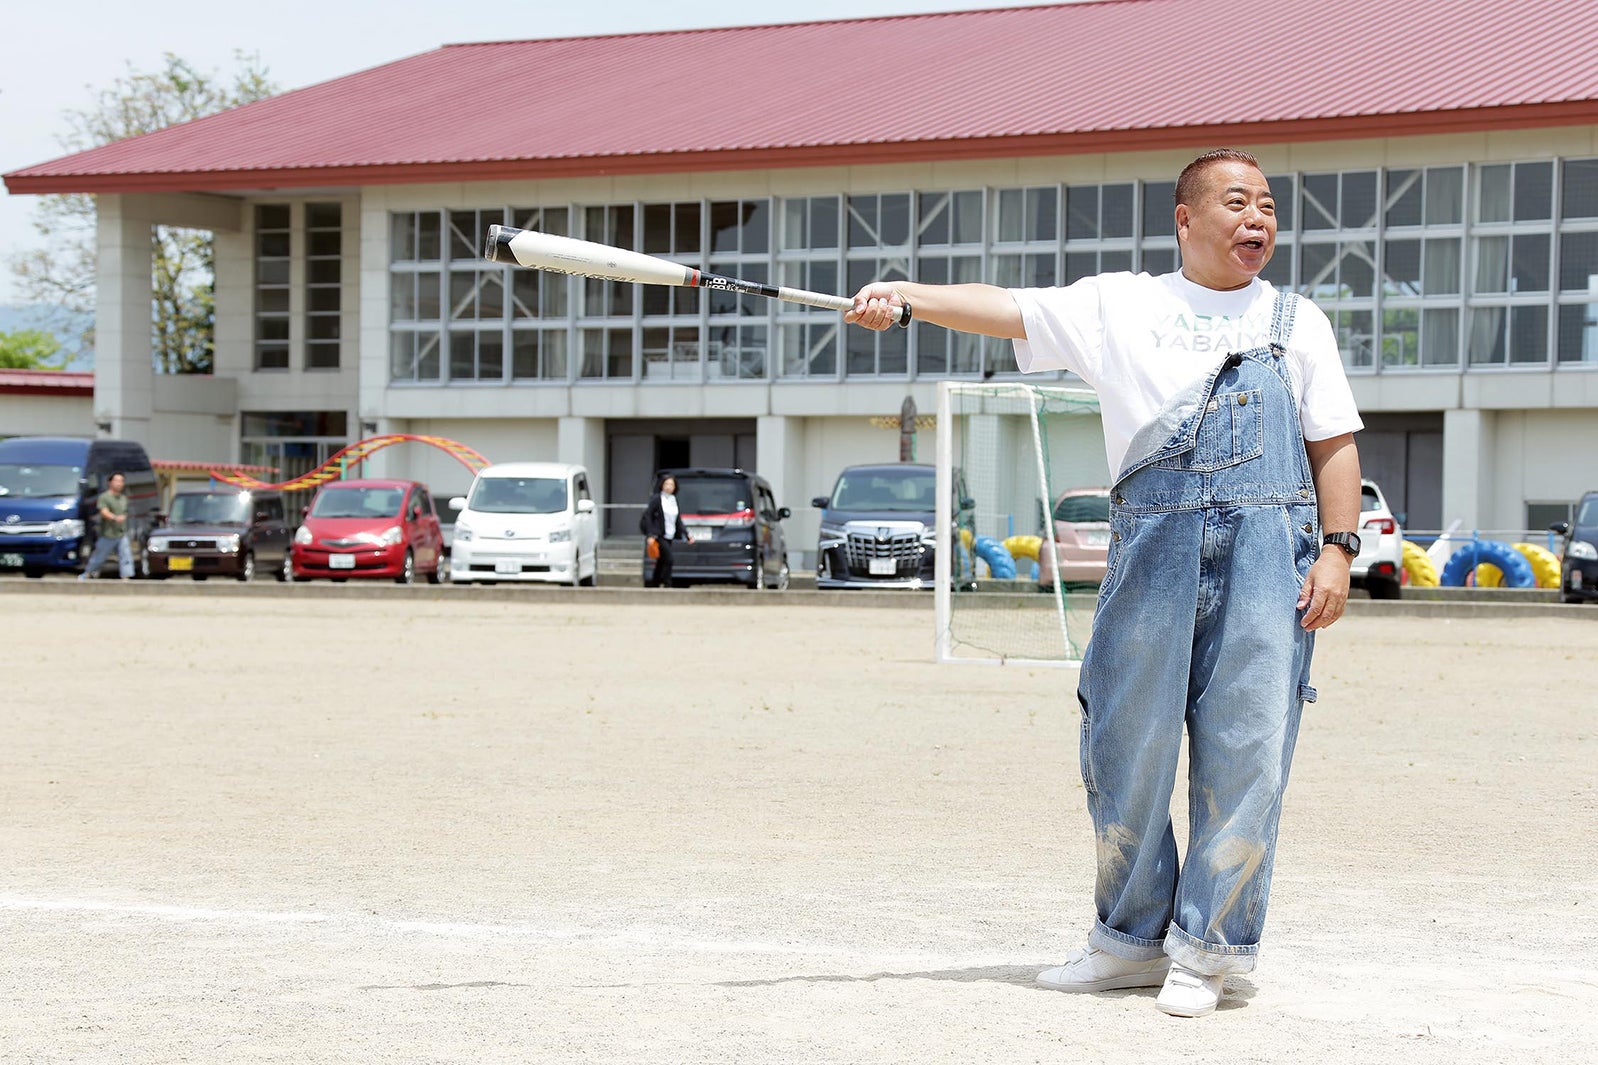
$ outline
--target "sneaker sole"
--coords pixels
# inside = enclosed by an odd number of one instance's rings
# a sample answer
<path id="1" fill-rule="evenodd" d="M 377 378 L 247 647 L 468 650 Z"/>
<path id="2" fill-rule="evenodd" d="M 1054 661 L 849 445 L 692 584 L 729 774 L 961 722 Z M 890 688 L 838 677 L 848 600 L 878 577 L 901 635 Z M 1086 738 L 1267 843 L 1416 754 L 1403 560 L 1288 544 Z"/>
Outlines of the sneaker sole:
<path id="1" fill-rule="evenodd" d="M 1162 987 L 1165 981 L 1167 970 L 1161 969 L 1143 973 L 1137 973 L 1114 977 L 1108 977 L 1089 982 L 1062 983 L 1046 980 L 1040 975 L 1034 982 L 1043 987 L 1064 992 L 1091 993 L 1111 990 L 1156 987 Z"/>

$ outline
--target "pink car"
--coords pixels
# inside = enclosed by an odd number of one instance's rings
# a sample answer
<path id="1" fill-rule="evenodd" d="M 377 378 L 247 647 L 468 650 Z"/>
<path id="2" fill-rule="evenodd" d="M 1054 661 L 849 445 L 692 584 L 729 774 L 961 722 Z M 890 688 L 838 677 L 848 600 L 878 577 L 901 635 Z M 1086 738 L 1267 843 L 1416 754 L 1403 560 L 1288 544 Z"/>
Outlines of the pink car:
<path id="1" fill-rule="evenodd" d="M 1053 591 L 1055 561 L 1054 554 L 1058 556 L 1061 583 L 1065 585 L 1099 585 L 1105 576 L 1110 532 L 1109 513 L 1110 491 L 1106 488 L 1076 488 L 1065 491 L 1056 501 L 1053 509 L 1055 548 L 1052 553 L 1047 542 L 1041 544 L 1039 553 L 1038 582 L 1040 589 Z"/>

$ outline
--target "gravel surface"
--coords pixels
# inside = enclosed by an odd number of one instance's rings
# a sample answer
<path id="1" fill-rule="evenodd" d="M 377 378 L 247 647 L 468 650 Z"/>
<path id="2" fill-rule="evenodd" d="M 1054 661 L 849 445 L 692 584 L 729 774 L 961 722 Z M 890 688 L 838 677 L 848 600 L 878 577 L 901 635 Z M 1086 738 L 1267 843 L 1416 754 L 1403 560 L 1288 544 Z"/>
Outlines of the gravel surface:
<path id="1" fill-rule="evenodd" d="M 1092 842 L 1078 770 L 1075 674 L 1063 669 L 932 665 L 930 611 L 696 603 L 662 592 L 659 604 L 383 599 L 98 596 L 5 596 L 5 742 L 0 747 L 0 1058 L 8 1062 L 1385 1062 L 1568 1062 L 1598 1059 L 1598 874 L 1595 870 L 1598 626 L 1560 619 L 1349 617 L 1322 637 L 1284 821 L 1264 951 L 1256 972 L 1230 979 L 1221 1011 L 1197 1022 L 1159 1015 L 1150 990 L 1077 997 L 1034 987 L 1031 978 L 1081 944 L 1091 919 Z"/>

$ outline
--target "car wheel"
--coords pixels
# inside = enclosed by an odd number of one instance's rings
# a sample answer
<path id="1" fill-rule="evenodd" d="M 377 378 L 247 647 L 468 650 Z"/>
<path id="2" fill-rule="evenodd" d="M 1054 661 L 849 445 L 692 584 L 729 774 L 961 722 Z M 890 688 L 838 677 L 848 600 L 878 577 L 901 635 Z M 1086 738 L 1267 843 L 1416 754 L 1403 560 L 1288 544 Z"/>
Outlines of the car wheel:
<path id="1" fill-rule="evenodd" d="M 246 552 L 243 559 L 237 578 L 240 582 L 249 582 L 253 580 L 255 573 L 255 560 L 252 552 Z"/>
<path id="2" fill-rule="evenodd" d="M 591 573 L 588 577 L 580 579 L 579 584 L 585 587 L 597 587 L 598 565 L 599 557 L 597 547 L 593 556 Z"/>
<path id="3" fill-rule="evenodd" d="M 764 573 L 765 560 L 763 556 L 757 556 L 754 564 L 751 582 L 746 586 L 752 590 L 761 591 L 766 588 L 765 571 Z"/>
<path id="4" fill-rule="evenodd" d="M 443 577 L 443 568 L 444 564 L 441 558 L 426 576 L 427 583 L 431 585 L 438 585 L 442 583 Z"/>
<path id="5" fill-rule="evenodd" d="M 43 569 L 32 567 L 24 567 L 23 572 L 25 577 L 29 579 L 39 579 L 43 577 L 45 572 Z"/>
<path id="6" fill-rule="evenodd" d="M 1371 599 L 1390 600 L 1397 600 L 1401 598 L 1401 586 L 1397 580 L 1367 580 L 1367 590 Z"/>
<path id="7" fill-rule="evenodd" d="M 775 590 L 780 591 L 784 591 L 788 590 L 790 583 L 790 568 L 785 560 L 780 569 Z"/>
<path id="8" fill-rule="evenodd" d="M 282 560 L 282 563 L 276 575 L 276 579 L 281 583 L 292 583 L 294 580 L 294 574 L 292 564 L 292 556 L 285 554 Z"/>
<path id="9" fill-rule="evenodd" d="M 408 585 L 414 583 L 415 571 L 414 553 L 408 549 L 403 561 L 401 574 L 394 579 L 397 584 Z"/>

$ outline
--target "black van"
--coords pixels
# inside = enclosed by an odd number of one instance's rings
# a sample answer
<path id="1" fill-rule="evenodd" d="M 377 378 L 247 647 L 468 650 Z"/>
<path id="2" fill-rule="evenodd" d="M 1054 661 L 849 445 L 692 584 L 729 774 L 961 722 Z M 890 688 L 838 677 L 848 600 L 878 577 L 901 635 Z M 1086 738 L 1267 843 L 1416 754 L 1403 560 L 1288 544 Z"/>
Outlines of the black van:
<path id="1" fill-rule="evenodd" d="M 1573 522 L 1560 522 L 1550 526 L 1551 531 L 1564 537 L 1560 593 L 1561 602 L 1574 603 L 1598 600 L 1598 490 L 1584 494 L 1576 505 Z"/>
<path id="2" fill-rule="evenodd" d="M 676 587 L 703 582 L 735 582 L 753 589 L 787 590 L 790 575 L 785 538 L 780 522 L 790 516 L 789 508 L 777 506 L 772 489 L 764 478 L 738 468 L 684 468 L 657 471 L 653 485 L 655 493 L 668 475 L 676 480 L 680 518 L 693 541 L 675 543 L 671 583 Z M 646 586 L 652 581 L 654 560 L 644 557 L 643 574 Z"/>
<path id="3" fill-rule="evenodd" d="M 50 571 L 78 571 L 88 559 L 95 540 L 98 524 L 96 503 L 113 473 L 124 473 L 128 507 L 127 530 L 137 576 L 148 575 L 146 542 L 159 508 L 159 486 L 145 448 L 133 441 L 58 437 L 17 437 L 0 440 L 0 571 L 21 569 L 28 577 L 39 577 Z M 108 559 L 105 566 L 116 567 L 115 556 Z"/>

